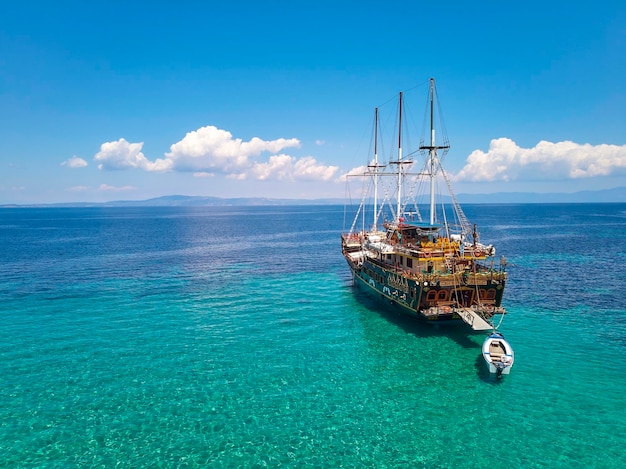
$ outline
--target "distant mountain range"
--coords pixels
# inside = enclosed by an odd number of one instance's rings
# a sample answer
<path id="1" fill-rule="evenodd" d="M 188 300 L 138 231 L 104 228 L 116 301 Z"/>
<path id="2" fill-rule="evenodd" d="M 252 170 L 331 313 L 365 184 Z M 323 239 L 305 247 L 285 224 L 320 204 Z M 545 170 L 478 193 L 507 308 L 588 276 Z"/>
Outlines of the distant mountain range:
<path id="1" fill-rule="evenodd" d="M 175 206 L 191 207 L 196 206 L 246 206 L 289 205 L 320 205 L 343 204 L 343 199 L 288 199 L 252 197 L 246 198 L 228 198 L 197 196 L 172 195 L 142 200 L 131 200 L 113 201 L 101 203 L 93 202 L 58 203 L 54 204 L 0 205 L 5 208 L 10 207 L 118 207 Z M 524 203 L 607 203 L 626 202 L 626 187 L 619 187 L 610 189 L 595 191 L 582 191 L 571 193 L 538 193 L 516 192 L 501 192 L 489 194 L 460 194 L 456 196 L 459 202 L 465 204 L 501 204 Z"/>
<path id="2" fill-rule="evenodd" d="M 459 194 L 457 197 L 460 203 L 607 203 L 626 202 L 626 187 L 618 187 L 609 189 L 594 191 L 582 191 L 571 193 L 541 193 L 519 192 L 501 192 L 489 194 Z"/>

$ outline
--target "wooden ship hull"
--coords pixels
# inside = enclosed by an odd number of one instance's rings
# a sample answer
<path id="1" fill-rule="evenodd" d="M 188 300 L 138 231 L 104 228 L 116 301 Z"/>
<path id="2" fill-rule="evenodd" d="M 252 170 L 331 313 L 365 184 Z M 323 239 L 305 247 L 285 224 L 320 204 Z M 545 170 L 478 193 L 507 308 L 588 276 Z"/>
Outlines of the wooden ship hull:
<path id="1" fill-rule="evenodd" d="M 370 241 L 371 233 L 342 234 L 342 251 L 352 273 L 354 284 L 362 290 L 391 305 L 400 312 L 431 322 L 465 322 L 475 330 L 491 330 L 495 321 L 507 311 L 501 306 L 507 275 L 502 266 L 489 265 L 490 247 L 474 248 L 460 252 L 458 243 L 441 241 L 440 248 L 416 248 L 408 243 L 404 246 Z M 412 229 L 407 224 L 405 233 Z"/>

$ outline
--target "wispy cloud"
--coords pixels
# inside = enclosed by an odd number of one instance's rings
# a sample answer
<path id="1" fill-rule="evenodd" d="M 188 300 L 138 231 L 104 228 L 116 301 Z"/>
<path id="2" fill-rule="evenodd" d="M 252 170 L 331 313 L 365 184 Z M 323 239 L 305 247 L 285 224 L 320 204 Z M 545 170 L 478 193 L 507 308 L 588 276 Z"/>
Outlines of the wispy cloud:
<path id="1" fill-rule="evenodd" d="M 456 174 L 451 177 L 457 181 L 475 181 L 554 180 L 587 178 L 622 174 L 626 174 L 626 145 L 621 146 L 604 144 L 599 145 L 579 144 L 569 141 L 555 143 L 542 141 L 532 148 L 521 148 L 513 140 L 506 138 L 492 139 L 488 152 L 476 150 L 469 155 L 465 166 Z"/>
<path id="2" fill-rule="evenodd" d="M 84 192 L 90 189 L 89 188 L 88 186 L 78 185 L 80 186 L 73 186 L 66 189 L 67 191 L 72 192 Z"/>
<path id="3" fill-rule="evenodd" d="M 113 186 L 106 184 L 102 184 L 98 187 L 98 191 L 107 192 L 122 192 L 136 190 L 136 188 L 132 186 Z"/>
<path id="4" fill-rule="evenodd" d="M 66 160 L 61 163 L 61 166 L 65 166 L 72 169 L 80 168 L 88 166 L 88 162 L 81 158 L 76 156 L 72 156 L 72 157 Z"/>
<path id="5" fill-rule="evenodd" d="M 4 186 L 0 186 L 0 190 L 7 191 L 14 191 L 18 192 L 27 190 L 26 186 L 12 186 L 8 187 Z"/>

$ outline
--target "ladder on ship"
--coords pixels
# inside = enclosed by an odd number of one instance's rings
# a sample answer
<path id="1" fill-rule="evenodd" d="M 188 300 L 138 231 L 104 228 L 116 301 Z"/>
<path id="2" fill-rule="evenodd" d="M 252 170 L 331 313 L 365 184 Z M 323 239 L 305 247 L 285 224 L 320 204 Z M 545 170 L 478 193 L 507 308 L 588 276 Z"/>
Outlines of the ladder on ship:
<path id="1" fill-rule="evenodd" d="M 478 331 L 490 330 L 494 327 L 486 321 L 479 315 L 475 311 L 470 308 L 458 308 L 455 312 L 460 316 L 462 320 L 472 327 L 473 330 Z"/>

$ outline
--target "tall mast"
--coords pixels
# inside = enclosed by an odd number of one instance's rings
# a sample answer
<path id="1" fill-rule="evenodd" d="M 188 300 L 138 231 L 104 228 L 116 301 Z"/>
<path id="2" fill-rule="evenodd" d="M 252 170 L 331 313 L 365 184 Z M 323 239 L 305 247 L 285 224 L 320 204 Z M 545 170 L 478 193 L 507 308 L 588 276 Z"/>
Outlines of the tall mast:
<path id="1" fill-rule="evenodd" d="M 375 124 L 374 147 L 374 212 L 373 231 L 377 231 L 378 200 L 378 154 L 377 150 L 378 128 L 378 106 L 375 109 Z"/>
<path id="2" fill-rule="evenodd" d="M 378 161 L 378 137 L 379 115 L 379 109 L 375 107 L 375 121 L 374 144 L 374 161 L 368 165 L 368 173 L 373 174 L 374 184 L 374 218 L 372 227 L 372 231 L 378 231 L 377 225 L 379 205 L 378 202 L 378 187 L 380 175 L 380 169 L 385 167 L 384 165 L 380 165 Z"/>
<path id="3" fill-rule="evenodd" d="M 437 149 L 448 149 L 450 145 L 437 146 L 435 140 L 434 115 L 435 83 L 434 78 L 431 78 L 429 88 L 430 114 L 430 145 L 426 146 L 420 146 L 420 150 L 429 150 L 429 159 L 428 159 L 430 183 L 430 223 L 432 226 L 435 222 L 435 188 L 437 165 Z"/>
<path id="4" fill-rule="evenodd" d="M 402 172 L 403 168 L 402 155 L 402 146 L 401 142 L 402 124 L 402 116 L 403 94 L 401 91 L 399 94 L 399 118 L 398 141 L 398 160 L 397 164 L 398 176 L 398 184 L 397 209 L 396 220 L 399 224 L 401 216 L 402 196 Z"/>
<path id="5" fill-rule="evenodd" d="M 430 155 L 429 161 L 430 171 L 430 224 L 434 226 L 435 218 L 435 169 L 436 171 L 435 162 L 436 153 L 435 140 L 434 117 L 434 80 L 432 77 L 430 80 L 430 147 L 429 155 Z"/>

